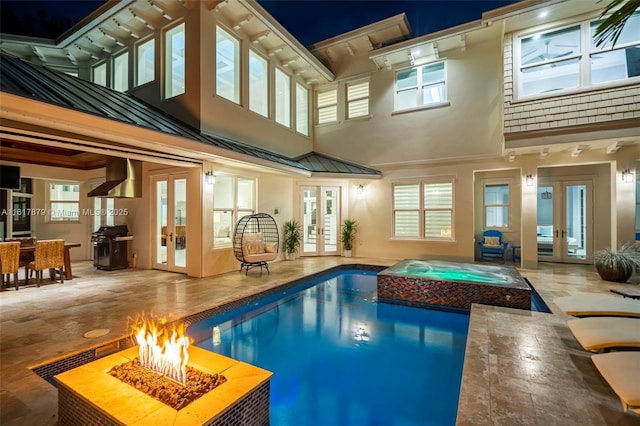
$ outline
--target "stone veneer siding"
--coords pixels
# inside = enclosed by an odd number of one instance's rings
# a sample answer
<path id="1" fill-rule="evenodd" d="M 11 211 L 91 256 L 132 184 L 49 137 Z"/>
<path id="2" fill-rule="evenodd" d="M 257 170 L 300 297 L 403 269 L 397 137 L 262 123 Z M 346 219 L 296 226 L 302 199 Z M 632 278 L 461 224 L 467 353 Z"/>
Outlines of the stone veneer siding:
<path id="1" fill-rule="evenodd" d="M 504 134 L 561 128 L 636 118 L 640 118 L 640 84 L 630 85 L 612 88 L 594 89 L 585 92 L 561 95 L 549 98 L 518 101 L 514 100 L 515 88 L 515 74 L 519 71 L 514 69 L 513 52 L 514 35 L 506 35 L 504 39 L 503 61 L 504 65 Z"/>

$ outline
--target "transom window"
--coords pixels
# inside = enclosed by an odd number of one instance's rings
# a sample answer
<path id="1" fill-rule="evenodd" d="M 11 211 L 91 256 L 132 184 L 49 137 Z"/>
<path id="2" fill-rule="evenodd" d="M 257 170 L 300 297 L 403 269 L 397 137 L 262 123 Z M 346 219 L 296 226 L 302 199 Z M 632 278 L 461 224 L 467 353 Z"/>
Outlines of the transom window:
<path id="1" fill-rule="evenodd" d="M 393 196 L 394 238 L 425 239 L 442 239 L 451 240 L 453 236 L 453 182 L 425 182 L 421 183 L 393 184 Z"/>
<path id="2" fill-rule="evenodd" d="M 401 110 L 443 103 L 446 101 L 445 86 L 445 62 L 439 62 L 421 66 L 406 70 L 400 71 L 396 74 L 396 83 L 395 110 Z"/>
<path id="3" fill-rule="evenodd" d="M 79 221 L 79 205 L 80 195 L 79 184 L 69 183 L 49 183 L 48 200 L 49 207 L 48 216 L 50 222 L 58 222 Z"/>
<path id="4" fill-rule="evenodd" d="M 185 93 L 185 24 L 183 23 L 165 32 L 165 39 L 165 97 L 169 98 Z"/>
<path id="5" fill-rule="evenodd" d="M 317 120 L 317 124 L 333 123 L 337 121 L 337 88 L 333 88 L 317 92 L 317 112 L 318 116 Z"/>
<path id="6" fill-rule="evenodd" d="M 216 27 L 216 91 L 218 95 L 239 104 L 240 102 L 240 60 L 239 49 L 240 45 L 239 41 L 220 27 Z"/>
<path id="7" fill-rule="evenodd" d="M 484 200 L 485 222 L 485 228 L 507 228 L 509 225 L 510 189 L 508 184 L 487 184 L 484 188 Z"/>
<path id="8" fill-rule="evenodd" d="M 155 39 L 151 39 L 142 43 L 137 46 L 137 73 L 136 84 L 141 85 L 153 81 L 155 78 Z"/>
<path id="9" fill-rule="evenodd" d="M 361 82 L 347 84 L 347 119 L 365 116 L 369 116 L 369 80 Z"/>
<path id="10" fill-rule="evenodd" d="M 266 117 L 268 116 L 268 65 L 266 60 L 256 53 L 250 50 L 249 53 L 249 106 L 250 110 Z"/>
<path id="11" fill-rule="evenodd" d="M 214 188 L 213 213 L 214 245 L 217 246 L 231 245 L 235 225 L 241 217 L 255 213 L 256 199 L 256 183 L 255 179 L 224 175 L 217 175 Z"/>
<path id="12" fill-rule="evenodd" d="M 599 47 L 595 47 L 594 34 L 600 21 L 583 22 L 562 28 L 550 30 L 519 38 L 516 60 L 519 68 L 518 94 L 522 97 L 573 90 L 595 86 L 600 84 L 640 77 L 640 12 L 636 12 L 629 20 L 621 34 L 615 47 L 609 42 Z"/>

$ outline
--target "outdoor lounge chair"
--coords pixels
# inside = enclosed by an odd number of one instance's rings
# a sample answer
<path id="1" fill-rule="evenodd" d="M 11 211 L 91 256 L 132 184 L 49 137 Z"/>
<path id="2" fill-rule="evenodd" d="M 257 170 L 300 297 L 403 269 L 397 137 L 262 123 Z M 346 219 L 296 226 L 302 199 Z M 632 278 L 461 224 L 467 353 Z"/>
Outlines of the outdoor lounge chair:
<path id="1" fill-rule="evenodd" d="M 478 245 L 480 252 L 480 260 L 488 260 L 499 259 L 504 263 L 506 259 L 506 255 L 508 244 L 508 242 L 503 241 L 503 235 L 501 231 L 495 230 L 487 230 L 483 232 L 483 237 L 482 241 L 478 241 Z"/>
<path id="2" fill-rule="evenodd" d="M 615 348 L 627 348 L 636 347 L 640 348 L 640 318 L 606 317 L 590 317 L 588 318 L 578 318 L 567 321 L 567 324 L 576 339 L 585 350 L 593 352 L 605 351 Z"/>
<path id="3" fill-rule="evenodd" d="M 632 317 L 640 317 L 640 301 L 602 294 L 596 294 L 587 293 L 555 298 L 553 301 L 565 314 L 578 317 L 603 316 Z"/>
<path id="4" fill-rule="evenodd" d="M 625 413 L 630 409 L 636 413 L 640 413 L 640 386 L 638 386 L 638 373 L 640 370 L 640 351 L 623 351 L 592 355 L 592 360 L 600 373 L 605 380 L 620 399 Z"/>

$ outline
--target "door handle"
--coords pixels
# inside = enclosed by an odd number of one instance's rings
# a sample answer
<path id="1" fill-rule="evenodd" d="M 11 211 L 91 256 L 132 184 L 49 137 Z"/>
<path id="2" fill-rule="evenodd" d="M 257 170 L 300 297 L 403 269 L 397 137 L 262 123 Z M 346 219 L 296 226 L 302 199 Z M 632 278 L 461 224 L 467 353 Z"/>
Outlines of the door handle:
<path id="1" fill-rule="evenodd" d="M 562 238 L 566 237 L 565 236 L 565 230 L 562 230 Z"/>
<path id="2" fill-rule="evenodd" d="M 559 232 L 557 228 L 555 231 L 555 237 L 558 238 L 559 234 Z"/>
<path id="3" fill-rule="evenodd" d="M 173 234 L 171 231 L 170 234 L 168 235 L 169 237 L 169 239 L 172 243 L 173 239 Z"/>

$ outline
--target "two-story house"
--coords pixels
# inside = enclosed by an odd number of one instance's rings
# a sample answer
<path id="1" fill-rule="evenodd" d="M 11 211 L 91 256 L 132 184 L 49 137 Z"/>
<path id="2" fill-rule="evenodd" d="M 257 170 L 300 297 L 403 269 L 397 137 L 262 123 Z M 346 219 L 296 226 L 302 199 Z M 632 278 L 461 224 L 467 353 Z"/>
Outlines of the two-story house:
<path id="1" fill-rule="evenodd" d="M 340 255 L 339 226 L 346 217 L 359 222 L 355 256 L 378 258 L 441 258 L 471 262 L 477 257 L 477 241 L 485 229 L 499 229 L 511 246 L 508 254 L 529 268 L 541 261 L 591 263 L 594 250 L 636 238 L 636 176 L 640 137 L 640 13 L 633 17 L 615 46 L 596 47 L 591 39 L 603 7 L 598 1 L 524 1 L 483 14 L 482 19 L 414 39 L 403 13 L 305 48 L 254 0 L 161 1 L 133 0 L 105 5 L 54 41 L 2 35 L 1 164 L 19 166 L 30 187 L 4 191 L 4 206 L 29 205 L 42 214 L 2 218 L 4 235 L 33 234 L 88 242 L 78 259 L 90 258 L 89 237 L 99 224 L 126 223 L 134 237 L 131 254 L 138 267 L 164 269 L 202 277 L 237 269 L 231 243 L 234 225 L 245 213 L 266 212 L 280 225 L 292 218 L 303 224 L 302 256 Z M 119 158 L 139 161 L 140 192 L 130 199 L 100 193 L 100 184 L 109 180 L 110 165 Z"/>

